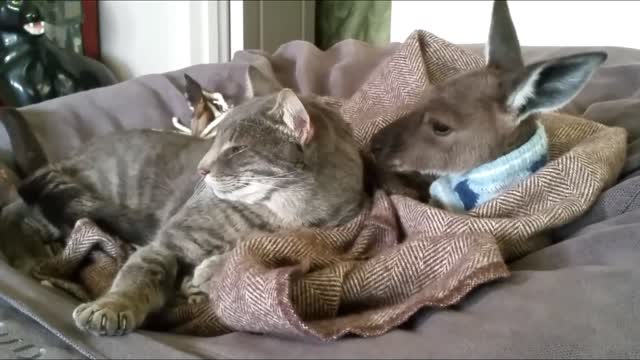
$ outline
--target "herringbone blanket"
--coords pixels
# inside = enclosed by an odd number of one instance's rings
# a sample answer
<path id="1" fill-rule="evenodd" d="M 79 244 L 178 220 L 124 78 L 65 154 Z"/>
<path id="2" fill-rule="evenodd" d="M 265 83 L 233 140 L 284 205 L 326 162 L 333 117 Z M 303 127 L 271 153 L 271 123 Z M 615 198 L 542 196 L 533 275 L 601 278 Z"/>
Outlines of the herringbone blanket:
<path id="1" fill-rule="evenodd" d="M 543 118 L 551 148 L 551 161 L 536 174 L 502 195 L 465 215 L 452 214 L 400 195 L 390 196 L 380 189 L 376 191 L 370 204 L 356 219 L 341 228 L 248 238 L 233 251 L 207 304 L 174 306 L 150 318 L 148 328 L 198 335 L 219 335 L 233 330 L 332 340 L 349 333 L 365 336 L 379 335 L 399 325 L 422 307 L 440 308 L 455 304 L 477 286 L 509 276 L 507 262 L 546 246 L 545 230 L 564 224 L 584 213 L 593 203 L 601 191 L 614 183 L 622 168 L 626 152 L 626 133 L 623 129 L 603 126 L 584 119 L 558 114 Z M 342 113 L 353 124 L 356 136 L 364 148 L 375 131 L 402 115 L 406 105 L 414 104 L 428 87 L 464 70 L 481 66 L 482 60 L 426 32 L 413 33 L 390 59 L 350 99 L 342 100 Z M 103 233 L 88 220 L 79 221 L 64 252 L 36 269 L 35 275 L 86 300 L 97 296 L 108 288 L 116 272 L 133 250 Z"/>

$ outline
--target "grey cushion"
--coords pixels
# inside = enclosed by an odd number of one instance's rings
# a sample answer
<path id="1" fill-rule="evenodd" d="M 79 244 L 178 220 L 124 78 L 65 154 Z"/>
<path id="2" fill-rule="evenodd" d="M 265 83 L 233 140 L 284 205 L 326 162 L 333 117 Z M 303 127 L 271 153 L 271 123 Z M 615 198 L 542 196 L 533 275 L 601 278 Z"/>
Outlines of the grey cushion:
<path id="1" fill-rule="evenodd" d="M 630 132 L 631 150 L 625 180 L 603 194 L 589 213 L 555 232 L 557 243 L 511 264 L 513 276 L 507 280 L 485 286 L 473 293 L 459 305 L 446 310 L 434 309 L 424 310 L 405 326 L 382 336 L 368 339 L 347 338 L 331 344 L 320 344 L 242 333 L 236 333 L 213 338 L 200 338 L 142 331 L 120 339 L 92 337 L 75 329 L 70 314 L 77 301 L 54 290 L 43 287 L 0 262 L 0 287 L 2 294 L 28 314 L 90 356 L 120 358 L 181 357 L 230 358 L 350 358 L 359 357 L 406 358 L 444 357 L 511 358 L 516 357 L 561 358 L 608 357 L 640 357 L 640 214 L 638 195 L 640 177 L 631 177 L 632 171 L 640 166 L 639 159 L 640 50 L 608 48 L 609 60 L 567 110 L 607 124 L 625 126 Z M 170 73 L 146 76 L 106 88 L 82 93 L 20 109 L 32 134 L 42 146 L 44 159 L 57 160 L 91 137 L 124 128 L 147 127 L 168 128 L 172 114 L 185 118 L 189 112 L 182 94 L 182 70 Z M 323 94 L 332 93 L 346 97 L 366 79 L 365 75 L 392 52 L 392 48 L 376 49 L 348 40 L 329 52 L 321 53 L 300 41 L 286 44 L 274 54 L 265 54 L 282 85 Z M 242 101 L 239 89 L 246 89 L 250 69 L 265 65 L 249 60 L 260 58 L 247 51 L 230 64 L 193 66 L 184 70 L 209 87 L 223 92 L 234 101 Z M 525 56 L 530 60 L 585 50 L 581 48 L 525 48 Z M 16 161 L 27 170 L 43 158 L 23 156 Z M 23 130 L 14 140 L 16 144 L 34 146 Z M 468 47 L 481 52 L 480 47 Z"/>

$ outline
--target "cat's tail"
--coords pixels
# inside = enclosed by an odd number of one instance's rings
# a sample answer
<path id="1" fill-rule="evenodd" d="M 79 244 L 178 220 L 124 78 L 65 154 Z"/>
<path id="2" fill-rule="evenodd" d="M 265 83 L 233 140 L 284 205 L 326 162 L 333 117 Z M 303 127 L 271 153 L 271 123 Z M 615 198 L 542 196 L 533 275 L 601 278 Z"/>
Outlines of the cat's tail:
<path id="1" fill-rule="evenodd" d="M 72 229 L 79 219 L 87 218 L 91 220 L 104 231 L 123 240 L 134 244 L 143 245 L 149 243 L 158 225 L 158 220 L 154 214 L 117 205 L 103 199 L 93 192 L 67 176 L 55 166 L 47 166 L 26 179 L 18 187 L 18 193 L 25 203 L 32 207 L 38 208 L 44 217 L 55 226 L 60 228 Z"/>

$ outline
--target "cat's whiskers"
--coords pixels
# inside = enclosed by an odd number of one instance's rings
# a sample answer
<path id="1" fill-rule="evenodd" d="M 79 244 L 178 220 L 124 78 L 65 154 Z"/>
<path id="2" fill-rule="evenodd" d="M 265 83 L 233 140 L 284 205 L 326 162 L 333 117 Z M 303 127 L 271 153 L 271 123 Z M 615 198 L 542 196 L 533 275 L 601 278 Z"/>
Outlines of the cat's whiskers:
<path id="1" fill-rule="evenodd" d="M 273 179 L 282 180 L 295 179 L 299 177 L 299 172 L 297 171 L 289 171 L 291 172 L 286 172 L 270 176 L 243 176 L 235 177 L 235 179 L 239 179 L 242 180 L 246 179 L 253 180 L 275 180 Z"/>
<path id="2" fill-rule="evenodd" d="M 302 183 L 292 185 L 280 186 L 275 184 L 271 184 L 262 182 L 245 182 L 242 184 L 251 185 L 255 185 L 262 186 L 266 188 L 278 189 L 285 190 L 289 193 L 294 192 L 306 191 L 312 187 Z"/>
<path id="3" fill-rule="evenodd" d="M 237 152 L 230 155 L 229 158 L 233 157 L 242 153 L 248 150 L 248 148 L 245 148 Z"/>
<path id="4" fill-rule="evenodd" d="M 285 176 L 281 177 L 275 176 L 273 177 L 251 177 L 235 178 L 238 180 L 259 181 L 263 181 L 282 180 L 286 180 L 297 179 L 297 177 L 295 176 Z"/>
<path id="5" fill-rule="evenodd" d="M 265 183 L 261 182 L 244 182 L 243 184 L 247 186 L 252 185 L 254 185 L 266 188 L 275 189 L 282 189 L 280 190 L 288 189 L 288 187 L 284 187 L 272 184 Z"/>
<path id="6" fill-rule="evenodd" d="M 248 186 L 253 185 L 260 186 L 266 188 L 286 190 L 288 191 L 292 190 L 299 191 L 304 190 L 310 188 L 302 183 L 291 185 L 286 185 L 286 186 L 263 181 L 257 181 L 253 178 L 248 178 L 232 178 L 220 183 L 221 186 L 237 187 L 239 185 L 244 186 Z M 284 180 L 297 179 L 294 177 L 289 178 L 284 178 Z M 272 179 L 266 179 L 269 180 L 274 180 Z"/>

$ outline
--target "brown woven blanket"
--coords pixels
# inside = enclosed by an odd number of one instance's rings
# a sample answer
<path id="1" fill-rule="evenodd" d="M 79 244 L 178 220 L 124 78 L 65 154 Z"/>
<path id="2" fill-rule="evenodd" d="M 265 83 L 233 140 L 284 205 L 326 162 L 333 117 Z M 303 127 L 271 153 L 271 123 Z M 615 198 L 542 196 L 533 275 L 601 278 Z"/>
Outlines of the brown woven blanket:
<path id="1" fill-rule="evenodd" d="M 543 119 L 551 147 L 551 162 L 533 176 L 497 198 L 462 216 L 437 209 L 403 196 L 390 196 L 378 189 L 369 207 L 348 225 L 330 230 L 310 230 L 284 235 L 269 235 L 245 240 L 232 253 L 209 302 L 197 305 L 182 304 L 152 316 L 147 326 L 154 329 L 209 336 L 234 331 L 244 331 L 331 340 L 349 333 L 365 336 L 379 335 L 399 325 L 421 308 L 449 306 L 456 303 L 478 285 L 509 276 L 506 262 L 546 246 L 545 230 L 567 223 L 587 210 L 602 190 L 613 184 L 622 168 L 626 152 L 626 133 L 624 129 L 608 127 L 583 119 L 557 114 Z M 390 59 L 350 99 L 342 100 L 342 113 L 353 124 L 357 138 L 365 146 L 375 131 L 402 115 L 405 105 L 415 103 L 425 88 L 461 71 L 482 65 L 482 60 L 428 33 L 420 31 L 412 34 Z M 87 219 L 77 224 L 64 253 L 36 268 L 35 276 L 67 290 L 83 300 L 96 297 L 108 288 L 115 274 L 133 250 L 124 244 L 107 236 Z"/>

